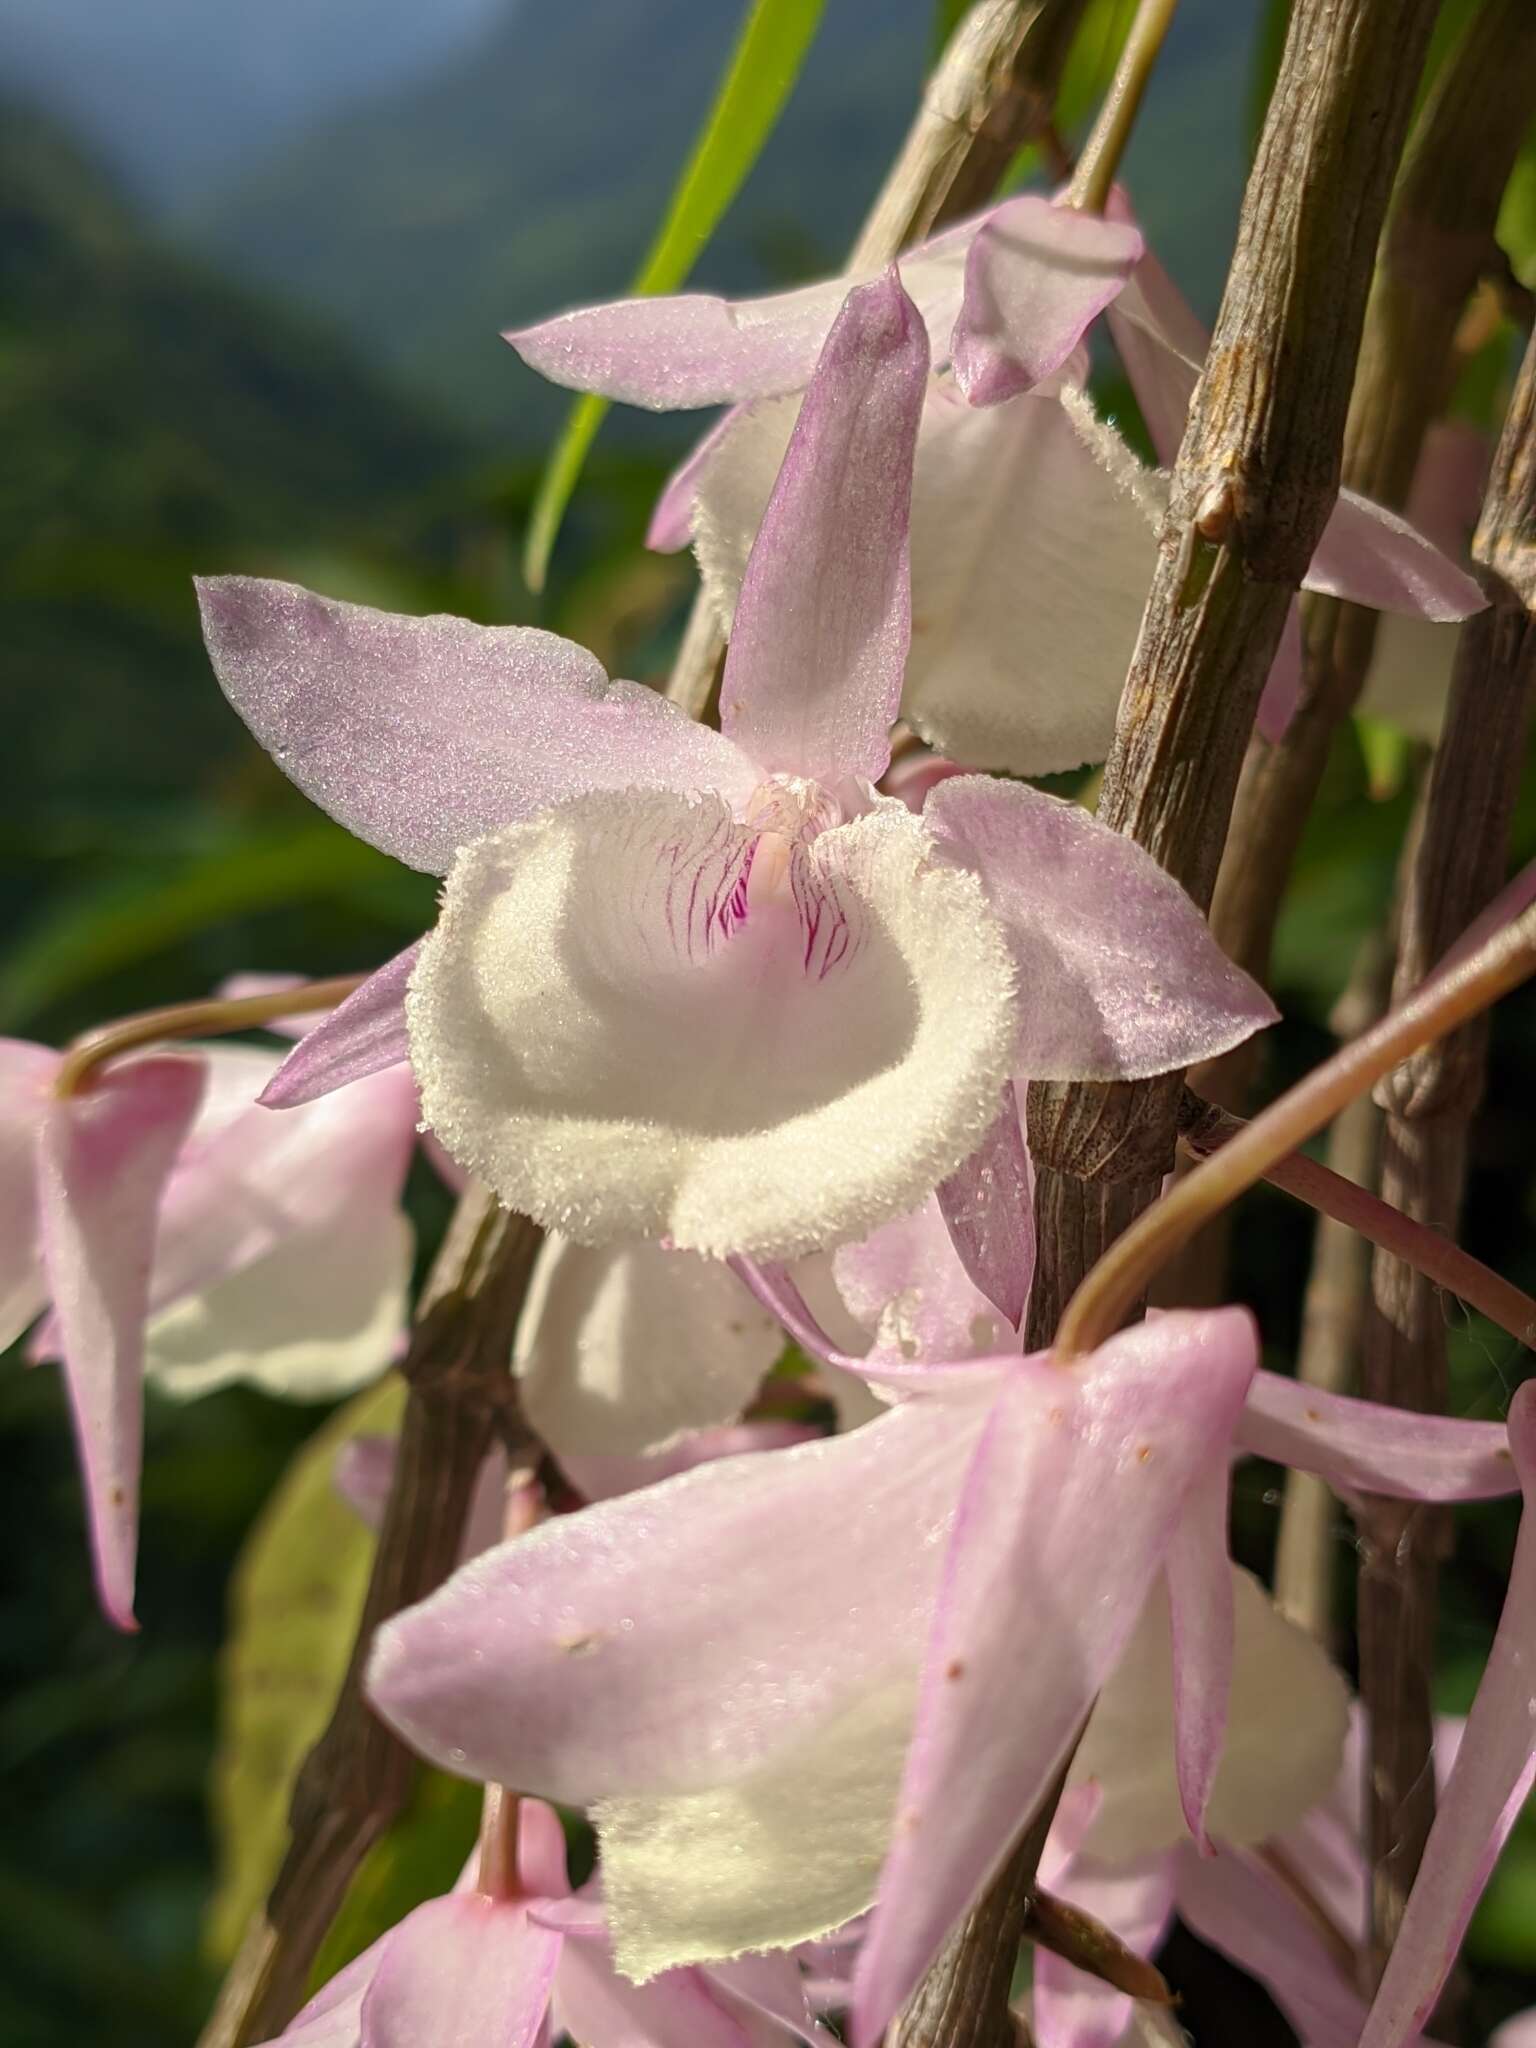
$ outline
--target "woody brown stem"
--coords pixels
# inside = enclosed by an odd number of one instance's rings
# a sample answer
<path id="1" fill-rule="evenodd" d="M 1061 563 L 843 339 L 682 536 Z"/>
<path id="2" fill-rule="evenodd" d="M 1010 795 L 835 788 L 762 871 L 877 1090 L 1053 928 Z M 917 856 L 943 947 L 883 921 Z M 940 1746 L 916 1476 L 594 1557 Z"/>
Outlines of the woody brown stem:
<path id="1" fill-rule="evenodd" d="M 848 270 L 859 275 L 882 268 L 908 246 L 985 204 L 1017 150 L 1049 130 L 1062 69 L 1087 0 L 979 0 L 957 27 L 926 86 L 915 121 L 850 254 Z M 705 715 L 726 640 L 702 589 L 695 598 L 666 694 L 695 718 Z"/>
<path id="2" fill-rule="evenodd" d="M 1503 882 L 1536 664 L 1536 348 L 1528 347 L 1493 465 L 1472 553 L 1493 601 L 1462 630 L 1443 731 L 1424 791 L 1421 826 L 1410 862 L 1394 991 L 1399 999 L 1415 989 Z M 1438 1569 L 1451 1532 L 1444 1512 L 1371 1498 L 1360 1509 L 1359 1625 L 1361 1688 L 1368 1726 L 1367 1804 L 1372 1862 L 1372 1951 L 1378 1973 L 1394 1941 L 1434 1815 L 1432 1689 Z M 1464 1190 L 1470 1124 L 1483 1090 L 1487 1024 L 1480 1018 L 1419 1053 L 1384 1084 L 1383 1197 L 1408 1215 L 1454 1230 Z M 1363 1352 L 1363 1391 L 1372 1398 L 1432 1413 L 1444 1410 L 1448 1384 L 1445 1317 L 1436 1289 L 1410 1264 L 1385 1249 L 1375 1257 Z"/>
<path id="3" fill-rule="evenodd" d="M 289 1846 L 264 1912 L 252 1921 L 198 2048 L 238 2048 L 279 2034 L 303 2001 L 315 1956 L 356 1869 L 405 1804 L 416 1766 L 410 1752 L 369 1708 L 361 1684 L 374 1633 L 382 1621 L 436 1589 L 457 1562 L 474 1478 L 497 1435 L 519 1437 L 521 1427 L 509 1364 L 516 1328 L 541 1232 L 528 1221 L 500 1209 L 481 1191 L 463 1200 L 427 1284 L 402 1370 L 409 1387 L 393 1480 L 356 1639 L 330 1722 L 301 1769 L 291 1800 Z"/>
<path id="4" fill-rule="evenodd" d="M 1243 208 L 1234 260 L 1174 474 L 1156 569 L 1104 776 L 1099 817 L 1143 846 L 1203 904 L 1213 886 L 1245 742 L 1290 604 L 1335 501 L 1343 430 L 1375 249 L 1435 10 L 1431 0 L 1296 0 Z M 1032 1085 L 1027 1102 L 1041 1252 L 1030 1308 L 1028 1343 L 1050 1342 L 1059 1309 L 1120 1229 L 1154 1198 L 1173 1158 L 1181 1075 L 1145 1083 Z M 975 2048 L 995 2019 L 985 2011 L 928 2039 L 947 2048 Z M 962 1974 L 968 1966 L 964 1936 L 936 1964 L 937 1974 Z M 977 1910 L 1018 1930 L 992 1893 Z M 1009 1898 L 1022 1889 L 1016 1855 L 1004 1882 Z M 1025 1841 L 1044 1837 L 1035 1817 Z"/>
<path id="5" fill-rule="evenodd" d="M 1428 429 L 1446 401 L 1458 321 L 1479 277 L 1498 261 L 1493 232 L 1499 204 L 1536 96 L 1536 11 L 1524 0 L 1486 0 L 1436 82 L 1403 166 L 1372 289 L 1342 453 L 1342 481 L 1390 507 L 1405 505 Z M 1375 643 L 1378 613 L 1318 597 L 1306 604 L 1303 691 L 1294 720 L 1281 741 L 1254 740 L 1244 767 L 1227 854 L 1211 908 L 1213 929 L 1226 951 L 1260 980 L 1266 979 L 1276 917 L 1335 734 L 1364 687 Z M 1224 1062 L 1221 1077 L 1199 1076 L 1200 1091 L 1232 1108 L 1241 1107 L 1253 1053 Z"/>

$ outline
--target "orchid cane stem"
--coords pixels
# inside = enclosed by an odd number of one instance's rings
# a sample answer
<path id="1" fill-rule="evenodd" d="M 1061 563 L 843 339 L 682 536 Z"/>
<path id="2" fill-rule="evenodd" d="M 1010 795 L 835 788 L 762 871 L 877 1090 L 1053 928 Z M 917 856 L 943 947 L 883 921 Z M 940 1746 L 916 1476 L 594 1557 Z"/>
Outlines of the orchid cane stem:
<path id="1" fill-rule="evenodd" d="M 1103 213 L 1163 42 L 1174 17 L 1178 0 L 1141 0 L 1113 80 L 1082 153 L 1066 197 L 1066 203 L 1082 212 Z"/>
<path id="2" fill-rule="evenodd" d="M 1105 1252 L 1066 1305 L 1054 1348 L 1062 1361 L 1086 1355 L 1111 1335 L 1158 1269 L 1202 1224 L 1275 1168 L 1349 1103 L 1411 1055 L 1473 1017 L 1536 972 L 1536 909 L 1531 909 L 1462 964 L 1432 980 L 1411 999 L 1288 1091 L 1152 1206 Z"/>
<path id="3" fill-rule="evenodd" d="M 86 1033 L 66 1051 L 54 1081 L 54 1092 L 63 1099 L 85 1091 L 105 1064 L 132 1051 L 167 1040 L 218 1036 L 253 1028 L 283 1017 L 331 1009 L 355 991 L 366 977 L 357 975 L 322 980 L 244 998 L 228 999 L 212 998 L 138 1013 Z"/>

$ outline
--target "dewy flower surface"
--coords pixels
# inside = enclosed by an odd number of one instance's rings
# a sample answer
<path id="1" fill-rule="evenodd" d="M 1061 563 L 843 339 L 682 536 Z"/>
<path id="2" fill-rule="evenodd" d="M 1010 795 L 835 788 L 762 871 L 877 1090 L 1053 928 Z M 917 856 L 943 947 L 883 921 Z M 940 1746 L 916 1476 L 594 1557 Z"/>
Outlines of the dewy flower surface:
<path id="1" fill-rule="evenodd" d="M 440 922 L 411 966 L 395 961 L 315 1041 L 292 1101 L 397 1051 L 389 1015 L 408 971 L 410 1047 L 427 1122 L 457 1161 L 522 1211 L 584 1243 L 647 1235 L 710 1254 L 785 1258 L 852 1239 L 917 1206 L 989 1133 L 1009 1079 L 1146 1074 L 1219 1052 L 1273 1017 L 1268 1001 L 1219 954 L 1189 900 L 1134 846 L 1031 790 L 962 779 L 939 788 L 922 817 L 871 788 L 887 764 L 910 638 L 907 493 L 929 362 L 923 325 L 894 274 L 850 294 L 826 341 L 745 568 L 722 690 L 722 734 L 688 724 L 646 691 L 606 685 L 587 655 L 544 634 L 364 613 L 281 587 L 222 582 L 203 587 L 208 644 L 230 699 L 303 788 L 376 844 L 428 868 L 451 865 Z M 1067 845 L 1090 856 L 1093 885 L 1065 898 Z M 1151 943 L 1160 993 L 1141 1001 Z"/>

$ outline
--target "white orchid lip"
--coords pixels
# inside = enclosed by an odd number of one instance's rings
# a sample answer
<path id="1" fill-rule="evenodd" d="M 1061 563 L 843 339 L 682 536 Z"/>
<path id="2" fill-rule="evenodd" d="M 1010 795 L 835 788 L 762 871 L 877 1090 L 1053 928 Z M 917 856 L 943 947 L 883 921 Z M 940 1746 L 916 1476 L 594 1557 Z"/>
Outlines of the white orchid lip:
<path id="1" fill-rule="evenodd" d="M 1010 1068 L 1015 1032 L 1012 969 L 1002 932 L 975 877 L 939 857 L 921 824 L 894 804 L 842 825 L 817 786 L 774 785 L 746 824 L 719 801 L 643 791 L 592 794 L 482 839 L 459 855 L 445 890 L 442 918 L 413 975 L 407 1013 L 425 1120 L 456 1158 L 512 1205 L 583 1243 L 628 1236 L 667 1237 L 682 1249 L 783 1258 L 856 1237 L 920 1201 L 984 1135 Z M 776 886 L 752 885 L 759 859 Z"/>

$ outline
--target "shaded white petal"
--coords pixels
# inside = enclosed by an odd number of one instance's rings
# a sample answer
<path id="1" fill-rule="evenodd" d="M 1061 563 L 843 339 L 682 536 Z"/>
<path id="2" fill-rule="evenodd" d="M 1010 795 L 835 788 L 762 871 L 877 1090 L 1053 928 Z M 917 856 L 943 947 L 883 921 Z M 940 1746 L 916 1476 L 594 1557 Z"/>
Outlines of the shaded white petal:
<path id="1" fill-rule="evenodd" d="M 726 1265 L 645 1242 L 586 1248 L 556 1237 L 544 1247 L 520 1323 L 516 1361 L 527 1418 L 556 1457 L 642 1453 L 664 1447 L 682 1434 L 733 1421 L 740 1416 L 783 1347 L 782 1333 Z"/>
<path id="2" fill-rule="evenodd" d="M 376 1378 L 388 1365 L 406 1321 L 413 1242 L 411 1226 L 400 1212 L 368 1202 L 343 1212 L 327 1228 L 285 1237 L 273 1250 L 197 1294 L 182 1297 L 150 1320 L 145 1333 L 145 1373 L 165 1391 L 181 1398 L 200 1396 L 235 1381 L 247 1381 L 286 1399 L 335 1400 Z"/>
<path id="3" fill-rule="evenodd" d="M 1329 1791 L 1338 1769 L 1348 1723 L 1348 1693 L 1343 1679 L 1307 1634 L 1285 1619 L 1250 1574 L 1234 1566 L 1235 1654 L 1226 1740 L 1207 1815 L 1210 1835 L 1240 1845 L 1281 1831 Z M 1160 1582 L 1114 1675 L 1101 1693 L 1072 1767 L 1069 1783 L 1100 1782 L 1104 1799 L 1083 1844 L 1084 1852 L 1106 1862 L 1125 1861 L 1187 1839 L 1174 1762 L 1172 1655 L 1166 1589 Z"/>
<path id="4" fill-rule="evenodd" d="M 641 1980 L 678 1963 L 722 1959 L 765 1947 L 786 1946 L 827 1933 L 870 1906 L 888 1842 L 915 1703 L 916 1664 L 899 1682 L 856 1699 L 842 1715 L 779 1751 L 770 1766 L 721 1786 L 678 1797 L 616 1799 L 597 1807 L 609 1918 L 620 1968 Z"/>
<path id="5" fill-rule="evenodd" d="M 924 830 L 895 802 L 804 844 L 757 838 L 715 801 L 632 791 L 587 797 L 480 841 L 457 861 L 407 1002 L 425 1119 L 453 1156 L 514 1207 L 584 1243 L 663 1234 L 685 1250 L 786 1258 L 857 1236 L 922 1199 L 981 1139 L 1008 1071 L 1014 1032 L 1012 971 L 1001 932 L 976 879 L 939 860 Z M 758 881 L 782 861 L 783 885 Z"/>

